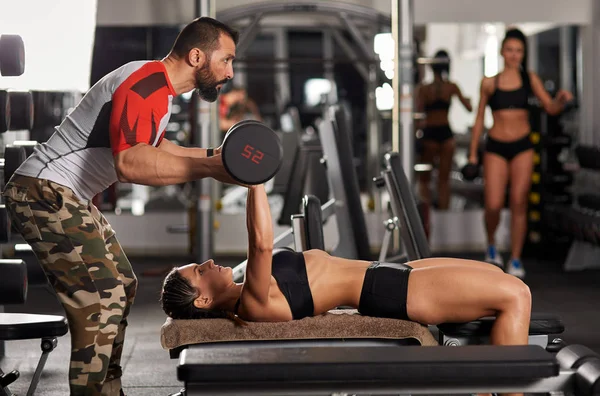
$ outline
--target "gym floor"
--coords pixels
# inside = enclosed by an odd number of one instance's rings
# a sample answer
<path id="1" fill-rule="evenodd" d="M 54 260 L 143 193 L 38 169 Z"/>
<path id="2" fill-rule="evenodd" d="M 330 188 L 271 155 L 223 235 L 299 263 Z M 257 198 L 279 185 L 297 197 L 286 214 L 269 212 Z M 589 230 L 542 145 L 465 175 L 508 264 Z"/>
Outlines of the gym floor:
<path id="1" fill-rule="evenodd" d="M 140 276 L 141 272 L 147 269 L 187 263 L 185 257 L 168 260 L 130 257 L 139 279 L 139 288 L 135 303 L 130 315 L 123 358 L 124 372 L 123 382 L 125 393 L 129 396 L 165 396 L 179 391 L 183 385 L 176 378 L 177 360 L 170 359 L 167 351 L 162 349 L 159 338 L 160 328 L 166 319 L 157 302 L 162 278 Z M 600 317 L 598 309 L 600 298 L 600 271 L 589 271 L 566 273 L 561 270 L 562 260 L 554 261 L 529 259 L 525 262 L 528 273 L 526 280 L 532 290 L 534 311 L 559 314 L 567 328 L 562 338 L 570 344 L 581 343 L 600 353 Z M 25 395 L 40 355 L 40 343 L 36 340 L 10 342 L 6 343 L 6 356 L 1 363 L 2 370 L 9 371 L 16 368 L 21 371 L 21 377 L 9 388 L 16 394 Z M 36 395 L 45 396 L 63 396 L 68 394 L 67 373 L 69 354 L 70 337 L 68 333 L 59 339 L 57 348 L 50 355 L 40 381 Z M 26 305 L 6 306 L 6 312 L 46 313 L 63 315 L 62 309 L 52 292 L 42 288 L 32 288 Z M 217 260 L 220 265 L 236 265 L 240 260 L 228 259 Z M 453 256 L 458 257 L 482 259 L 473 255 Z"/>

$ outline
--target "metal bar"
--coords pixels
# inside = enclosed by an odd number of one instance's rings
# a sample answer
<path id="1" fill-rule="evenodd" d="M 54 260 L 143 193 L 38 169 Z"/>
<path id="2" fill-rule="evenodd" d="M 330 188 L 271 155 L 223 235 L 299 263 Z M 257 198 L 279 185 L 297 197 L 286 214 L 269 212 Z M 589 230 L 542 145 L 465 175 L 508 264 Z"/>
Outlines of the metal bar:
<path id="1" fill-rule="evenodd" d="M 574 65 L 572 55 L 573 51 L 572 30 L 571 26 L 564 26 L 559 29 L 560 40 L 559 38 L 559 49 L 560 71 L 560 80 L 558 86 L 558 88 L 567 90 L 573 93 L 575 86 L 572 75 Z"/>
<path id="2" fill-rule="evenodd" d="M 335 64 L 331 59 L 335 58 L 334 57 L 334 51 L 332 35 L 330 29 L 322 29 L 322 54 L 325 61 L 323 64 L 324 72 L 324 78 L 329 81 L 334 88 L 327 95 L 327 104 L 334 104 L 338 102 L 337 89 L 335 79 L 335 74 L 334 70 Z"/>
<path id="3" fill-rule="evenodd" d="M 275 1 L 269 2 L 255 3 L 236 7 L 232 7 L 218 12 L 217 19 L 225 23 L 230 23 L 234 21 L 246 18 L 257 13 L 266 14 L 308 13 L 327 14 L 337 14 L 344 12 L 355 16 L 359 19 L 374 24 L 378 23 L 382 25 L 389 26 L 390 22 L 390 16 L 377 12 L 374 8 L 343 2 L 335 2 L 331 1 L 325 2 L 317 0 L 298 0 L 291 2 L 285 0 L 277 2 Z"/>
<path id="4" fill-rule="evenodd" d="M 341 63 L 339 64 L 357 63 L 363 65 L 379 65 L 379 62 L 373 59 L 368 60 L 357 57 L 352 60 L 341 58 L 313 57 L 291 58 L 236 58 L 236 68 L 240 62 L 247 65 L 257 65 L 263 64 L 267 65 L 276 64 L 296 64 L 294 63 L 303 64 L 311 63 L 320 64 L 329 62 L 332 63 Z"/>
<path id="5" fill-rule="evenodd" d="M 421 65 L 425 65 L 444 64 L 448 64 L 450 59 L 446 58 L 436 58 L 424 57 L 420 57 L 418 58 L 417 59 L 417 63 Z"/>
<path id="6" fill-rule="evenodd" d="M 321 382 L 317 383 L 288 381 L 247 383 L 242 384 L 224 383 L 185 383 L 187 395 L 191 396 L 204 395 L 223 395 L 232 396 L 241 394 L 248 395 L 316 395 L 345 394 L 370 394 L 374 395 L 397 394 L 463 394 L 486 393 L 538 393 L 575 392 L 575 370 L 561 370 L 557 376 L 546 378 L 526 380 L 481 381 L 485 383 L 474 383 L 470 384 L 460 380 L 460 373 L 457 373 L 457 383 L 451 383 L 435 382 L 435 376 L 423 380 L 423 384 L 392 383 L 374 380 L 367 383 L 344 381 Z"/>
<path id="7" fill-rule="evenodd" d="M 285 109 L 285 107 L 291 100 L 291 87 L 289 71 L 287 64 L 281 64 L 277 63 L 275 67 L 275 99 L 278 111 L 282 113 Z M 283 28 L 278 28 L 273 33 L 275 45 L 274 46 L 274 54 L 277 59 L 283 59 L 288 58 L 289 54 L 288 47 L 288 40 L 286 30 Z"/>
<path id="8" fill-rule="evenodd" d="M 212 195 L 213 181 L 211 178 L 203 178 L 195 182 L 195 186 L 198 193 L 196 205 L 196 228 L 194 238 L 194 248 L 193 250 L 196 262 L 200 263 L 204 262 L 213 257 L 214 253 L 213 210 L 213 199 Z M 196 131 L 198 135 L 194 142 L 201 147 L 211 147 L 211 129 L 218 127 L 211 121 L 212 104 L 199 99 L 196 100 L 197 124 Z M 214 17 L 215 13 L 215 9 L 211 0 L 197 0 L 195 9 L 197 17 L 204 16 Z"/>
<path id="9" fill-rule="evenodd" d="M 260 31 L 260 27 L 259 23 L 263 16 L 263 14 L 257 13 L 250 23 L 244 30 L 241 34 L 237 45 L 236 46 L 236 57 L 240 56 L 247 50 L 254 40 Z"/>
<path id="10" fill-rule="evenodd" d="M 414 47 L 413 40 L 414 18 L 414 7 L 413 0 L 392 0 L 392 33 L 397 50 L 394 59 L 394 68 L 393 89 L 395 98 L 393 112 L 392 150 L 401 154 L 404 171 L 411 186 L 413 178 L 414 148 L 413 117 L 414 103 L 413 92 L 414 88 L 413 75 L 413 61 Z"/>
<path id="11" fill-rule="evenodd" d="M 330 193 L 336 198 L 335 212 L 336 214 L 335 218 L 337 225 L 337 229 L 344 232 L 351 232 L 353 228 L 350 218 L 352 215 L 348 207 L 348 199 L 344 185 L 338 151 L 335 136 L 333 123 L 334 117 L 330 108 L 325 110 L 327 113 L 317 126 L 321 140 L 324 155 L 326 159 L 327 175 Z M 339 238 L 338 244 L 334 250 L 335 255 L 345 258 L 357 258 L 358 254 L 356 245 L 352 238 Z"/>
<path id="12" fill-rule="evenodd" d="M 538 35 L 528 35 L 527 38 L 527 68 L 532 71 L 539 72 L 538 61 L 539 56 L 538 53 Z"/>
<path id="13" fill-rule="evenodd" d="M 363 53 L 363 56 L 367 59 L 373 59 L 374 55 L 374 51 L 371 45 L 367 44 L 366 40 L 365 40 L 357 26 L 350 20 L 349 16 L 346 12 L 342 12 L 339 16 L 341 21 L 355 41 Z"/>
<path id="14" fill-rule="evenodd" d="M 355 67 L 361 76 L 367 82 L 369 78 L 368 70 L 354 50 L 351 45 L 342 35 L 337 29 L 332 29 L 331 32 L 333 38 L 337 44 L 348 57 L 350 62 L 355 65 Z M 334 59 L 333 62 L 336 63 L 345 63 L 346 61 L 341 62 Z"/>
<path id="15" fill-rule="evenodd" d="M 381 170 L 381 152 L 382 142 L 380 118 L 376 102 L 376 92 L 378 79 L 377 78 L 378 66 L 371 64 L 369 67 L 369 78 L 367 81 L 366 97 L 368 127 L 367 150 L 367 180 L 372 180 L 380 174 Z M 374 182 L 368 183 L 369 196 L 374 205 L 374 212 L 381 216 L 383 210 L 381 196 L 381 192 L 376 186 Z"/>
<path id="16" fill-rule="evenodd" d="M 295 251 L 302 252 L 307 250 L 307 246 L 305 228 L 305 220 L 304 215 L 300 214 L 292 215 L 292 230 L 294 237 L 294 241 Z"/>
<path id="17" fill-rule="evenodd" d="M 574 94 L 576 98 L 578 103 L 580 103 L 580 108 L 578 120 L 579 122 L 579 130 L 582 130 L 586 128 L 585 121 L 585 109 L 587 105 L 583 104 L 584 98 L 584 89 L 583 85 L 584 77 L 584 64 L 582 34 L 582 27 L 577 27 L 576 30 L 576 69 L 576 91 Z"/>
<path id="18" fill-rule="evenodd" d="M 335 212 L 336 200 L 332 198 L 333 199 L 331 199 L 321 206 L 322 216 L 323 222 L 325 223 L 331 215 L 332 216 Z"/>
<path id="19" fill-rule="evenodd" d="M 393 214 L 394 217 L 398 219 L 397 229 L 399 230 L 398 235 L 399 235 L 409 260 L 415 260 L 420 258 L 417 250 L 416 243 L 410 231 L 408 222 L 402 207 L 401 198 L 396 190 L 394 182 L 392 179 L 392 172 L 388 170 L 381 172 L 386 184 L 386 187 L 390 196 L 390 203 Z"/>
<path id="20" fill-rule="evenodd" d="M 386 260 L 393 231 L 387 228 L 386 228 L 381 246 L 381 248 L 379 256 L 378 261 L 383 262 L 387 261 Z"/>

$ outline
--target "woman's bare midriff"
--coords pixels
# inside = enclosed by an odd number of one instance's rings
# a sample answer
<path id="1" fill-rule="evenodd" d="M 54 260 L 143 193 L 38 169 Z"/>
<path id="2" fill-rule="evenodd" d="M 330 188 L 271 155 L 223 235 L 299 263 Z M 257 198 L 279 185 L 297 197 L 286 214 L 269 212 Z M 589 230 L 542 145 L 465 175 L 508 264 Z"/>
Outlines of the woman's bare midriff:
<path id="1" fill-rule="evenodd" d="M 431 110 L 427 112 L 427 114 L 425 123 L 425 127 L 445 126 L 449 124 L 448 117 L 448 111 L 444 110 Z"/>
<path id="2" fill-rule="evenodd" d="M 491 138 L 498 141 L 505 142 L 517 141 L 527 136 L 530 132 L 529 114 L 527 110 L 515 109 L 506 109 L 493 112 L 493 126 L 488 133 Z"/>
<path id="3" fill-rule="evenodd" d="M 320 250 L 310 250 L 303 253 L 305 260 L 308 278 L 313 298 L 314 306 L 314 311 L 316 315 L 326 312 L 339 306 L 347 306 L 358 308 L 364 278 L 366 270 L 371 262 L 352 260 L 331 256 L 327 252 Z"/>

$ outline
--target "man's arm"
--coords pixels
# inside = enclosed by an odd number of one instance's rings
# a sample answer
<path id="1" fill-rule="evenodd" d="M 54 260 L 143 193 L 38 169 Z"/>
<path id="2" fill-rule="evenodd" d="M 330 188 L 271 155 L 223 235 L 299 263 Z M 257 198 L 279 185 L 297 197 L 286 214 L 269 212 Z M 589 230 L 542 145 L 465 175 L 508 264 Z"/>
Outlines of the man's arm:
<path id="1" fill-rule="evenodd" d="M 176 144 L 164 138 L 161 143 L 158 147 L 162 150 L 174 155 L 182 157 L 199 158 L 207 158 L 207 148 L 183 147 Z M 213 150 L 213 155 L 221 153 L 219 148 Z"/>
<path id="2" fill-rule="evenodd" d="M 227 183 L 234 182 L 225 170 L 220 155 L 208 158 L 196 158 L 184 156 L 179 156 L 153 146 L 160 137 L 160 133 L 157 129 L 161 118 L 164 114 L 161 110 L 162 103 L 144 100 L 138 94 L 127 89 L 118 89 L 113 96 L 113 105 L 109 129 L 111 147 L 113 154 L 116 173 L 119 181 L 145 185 L 158 186 L 183 183 L 206 177 L 211 177 Z"/>
<path id="3" fill-rule="evenodd" d="M 220 157 L 200 158 L 180 157 L 144 143 L 139 143 L 133 147 L 120 152 L 114 157 L 115 167 L 119 181 L 123 182 L 154 186 L 159 186 L 183 183 L 211 176 L 218 173 L 217 168 L 222 167 Z"/>

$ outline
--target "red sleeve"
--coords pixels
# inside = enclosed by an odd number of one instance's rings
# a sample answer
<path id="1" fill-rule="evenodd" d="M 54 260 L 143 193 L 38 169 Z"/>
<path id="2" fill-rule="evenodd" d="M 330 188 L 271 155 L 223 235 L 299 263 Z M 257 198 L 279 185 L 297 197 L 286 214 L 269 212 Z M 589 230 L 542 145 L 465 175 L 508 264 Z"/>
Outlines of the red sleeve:
<path id="1" fill-rule="evenodd" d="M 163 73 L 154 73 L 149 75 L 145 73 L 136 73 L 126 80 L 114 92 L 112 99 L 112 109 L 110 123 L 110 139 L 113 156 L 140 143 L 158 146 L 162 140 L 164 131 L 158 131 L 162 119 L 167 115 L 169 104 L 169 89 Z"/>

